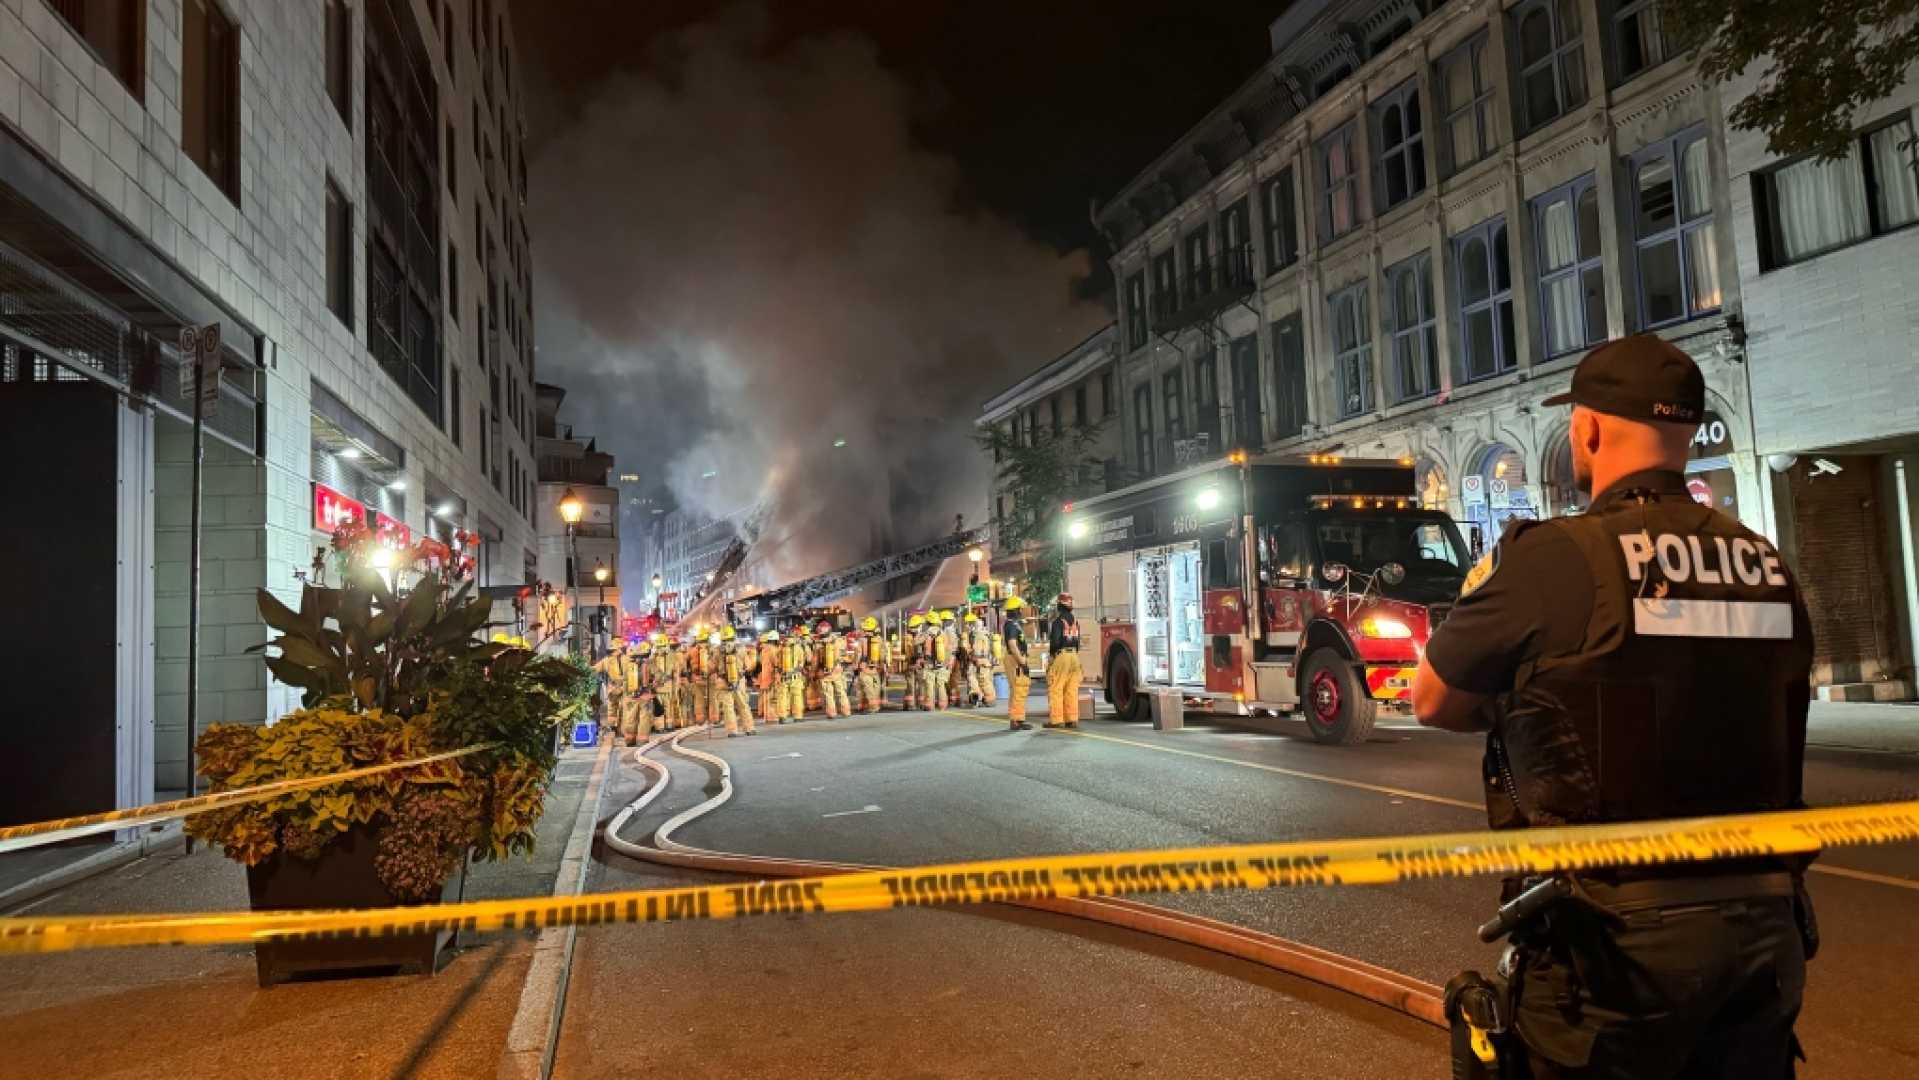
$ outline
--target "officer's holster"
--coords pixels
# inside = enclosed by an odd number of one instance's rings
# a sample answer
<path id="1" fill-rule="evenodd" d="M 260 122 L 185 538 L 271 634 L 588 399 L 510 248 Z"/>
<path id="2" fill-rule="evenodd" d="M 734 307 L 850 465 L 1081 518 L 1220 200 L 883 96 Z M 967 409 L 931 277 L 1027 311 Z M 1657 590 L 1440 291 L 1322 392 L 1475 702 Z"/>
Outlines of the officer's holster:
<path id="1" fill-rule="evenodd" d="M 1511 999 L 1506 982 L 1487 979 L 1476 971 L 1465 971 L 1451 979 L 1444 990 L 1443 1009 L 1449 1024 L 1452 1080 L 1521 1080 L 1526 1076 L 1524 1058 L 1510 1024 Z"/>

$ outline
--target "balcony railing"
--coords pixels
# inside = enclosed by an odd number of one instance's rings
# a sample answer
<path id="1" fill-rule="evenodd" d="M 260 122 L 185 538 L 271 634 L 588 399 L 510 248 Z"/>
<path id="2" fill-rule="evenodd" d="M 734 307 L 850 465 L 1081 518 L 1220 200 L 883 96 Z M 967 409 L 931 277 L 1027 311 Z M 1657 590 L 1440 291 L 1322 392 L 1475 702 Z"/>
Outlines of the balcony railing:
<path id="1" fill-rule="evenodd" d="M 1175 331 L 1212 318 L 1227 307 L 1250 295 L 1256 286 L 1252 247 L 1248 244 L 1222 251 L 1217 263 L 1210 262 L 1190 269 L 1176 310 L 1161 312 L 1159 301 L 1172 299 L 1169 293 L 1155 297 L 1156 328 L 1162 333 Z"/>

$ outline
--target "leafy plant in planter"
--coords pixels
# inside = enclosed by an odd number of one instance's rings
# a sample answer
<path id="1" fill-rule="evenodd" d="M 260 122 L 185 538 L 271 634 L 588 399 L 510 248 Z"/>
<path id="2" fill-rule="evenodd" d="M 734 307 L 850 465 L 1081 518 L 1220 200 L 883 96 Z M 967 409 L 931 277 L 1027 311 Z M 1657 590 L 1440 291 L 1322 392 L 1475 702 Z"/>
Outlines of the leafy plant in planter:
<path id="1" fill-rule="evenodd" d="M 487 747 L 477 753 L 188 818 L 187 830 L 247 866 L 255 907 L 381 906 L 435 899 L 468 855 L 490 860 L 530 851 L 556 762 L 554 728 L 584 705 L 584 681 L 577 666 L 501 642 L 481 643 L 474 636 L 486 627 L 492 601 L 470 597 L 471 583 L 448 581 L 459 573 L 424 563 L 424 547 L 405 554 L 401 567 L 425 567 L 410 591 L 394 590 L 373 566 L 378 540 L 350 529 L 335 539 L 345 561 L 340 587 L 305 584 L 297 612 L 262 589 L 258 601 L 263 619 L 277 632 L 265 661 L 277 679 L 303 689 L 303 708 L 270 725 L 212 725 L 196 743 L 200 770 L 215 791 L 402 761 L 476 745 Z M 285 967 L 362 966 L 367 942 L 352 948 L 318 943 L 278 943 L 259 951 L 262 982 L 272 982 Z M 355 881 L 361 891 L 341 894 L 333 886 Z M 301 953 L 291 966 L 273 953 Z"/>

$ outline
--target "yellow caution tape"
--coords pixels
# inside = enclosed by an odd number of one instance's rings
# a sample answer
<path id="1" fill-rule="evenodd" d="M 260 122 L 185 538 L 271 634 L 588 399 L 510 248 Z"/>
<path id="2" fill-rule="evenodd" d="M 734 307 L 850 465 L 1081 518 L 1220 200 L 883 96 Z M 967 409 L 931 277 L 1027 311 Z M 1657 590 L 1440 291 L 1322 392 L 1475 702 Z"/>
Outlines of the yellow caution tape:
<path id="1" fill-rule="evenodd" d="M 406 761 L 366 766 L 323 776 L 288 779 L 260 785 L 142 806 L 17 826 L 0 827 L 0 853 L 27 848 L 123 828 L 135 827 L 212 810 L 262 801 L 290 792 L 320 787 L 458 758 L 496 746 L 489 742 Z"/>
<path id="2" fill-rule="evenodd" d="M 217 944 L 377 936 L 457 930 L 480 932 L 608 923 L 647 923 L 1144 893 L 1377 884 L 1500 873 L 1511 874 L 1806 853 L 1829 847 L 1919 839 L 1919 801 L 1814 810 L 1577 827 L 1003 859 L 766 882 L 347 911 L 252 912 L 0 919 L 0 955 L 142 945 Z"/>

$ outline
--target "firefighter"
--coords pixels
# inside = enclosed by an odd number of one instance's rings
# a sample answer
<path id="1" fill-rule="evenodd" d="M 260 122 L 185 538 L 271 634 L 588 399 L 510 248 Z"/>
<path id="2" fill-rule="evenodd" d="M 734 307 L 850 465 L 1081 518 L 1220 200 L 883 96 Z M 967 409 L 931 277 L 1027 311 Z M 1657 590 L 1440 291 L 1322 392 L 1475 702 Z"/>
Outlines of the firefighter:
<path id="1" fill-rule="evenodd" d="M 1001 636 L 1009 681 L 1008 717 L 1010 730 L 1029 730 L 1030 726 L 1025 719 L 1032 680 L 1023 625 L 1024 602 L 1016 595 L 1005 601 L 1005 617 Z"/>
<path id="2" fill-rule="evenodd" d="M 888 645 L 881 633 L 878 620 L 868 615 L 861 623 L 861 637 L 857 670 L 857 708 L 866 714 L 881 712 L 884 698 L 883 681 L 887 669 Z"/>
<path id="3" fill-rule="evenodd" d="M 948 687 L 952 658 L 949 640 L 941 627 L 938 612 L 929 614 L 920 639 L 921 705 L 924 710 L 943 710 L 949 706 Z"/>
<path id="4" fill-rule="evenodd" d="M 923 615 L 915 613 L 908 618 L 904 637 L 896 632 L 892 643 L 896 670 L 902 675 L 904 684 L 903 708 L 906 712 L 919 710 L 919 684 L 917 638 L 924 623 Z"/>
<path id="5" fill-rule="evenodd" d="M 744 677 L 744 663 L 740 653 L 727 639 L 724 630 L 714 630 L 709 637 L 712 669 L 710 677 L 711 717 L 714 724 L 723 726 L 729 738 L 739 736 L 742 725 L 747 735 L 757 734 L 750 710 L 742 712 L 739 706 L 740 687 Z"/>
<path id="6" fill-rule="evenodd" d="M 696 726 L 707 724 L 710 720 L 711 690 L 711 677 L 713 666 L 713 650 L 706 639 L 703 625 L 695 624 L 693 635 L 684 652 L 685 661 L 682 684 L 683 703 L 682 710 L 683 722 Z"/>
<path id="7" fill-rule="evenodd" d="M 1049 728 L 1078 728 L 1078 695 L 1082 674 L 1079 659 L 1080 630 L 1072 609 L 1072 596 L 1062 592 L 1057 599 L 1057 613 L 1048 626 L 1048 657 L 1047 680 L 1049 703 Z"/>
<path id="8" fill-rule="evenodd" d="M 735 628 L 729 624 L 722 629 L 723 648 L 736 656 L 740 673 L 732 682 L 730 690 L 734 697 L 734 708 L 748 734 L 755 734 L 751 698 L 748 686 L 749 680 L 757 665 L 758 653 L 749 642 L 740 642 Z"/>
<path id="9" fill-rule="evenodd" d="M 761 634 L 757 662 L 756 683 L 760 692 L 761 721 L 768 724 L 785 723 L 784 687 L 780 674 L 781 652 L 778 632 L 769 628 Z"/>
<path id="10" fill-rule="evenodd" d="M 604 711 L 602 725 L 607 730 L 617 732 L 625 697 L 624 658 L 621 648 L 612 648 L 591 666 L 599 677 L 604 694 Z"/>
<path id="11" fill-rule="evenodd" d="M 805 712 L 805 670 L 808 654 L 802 634 L 795 632 L 786 636 L 780 643 L 781 650 L 780 661 L 781 695 L 783 706 L 781 723 L 797 722 L 803 719 Z"/>
<path id="12" fill-rule="evenodd" d="M 815 659 L 815 671 L 826 715 L 829 719 L 852 715 L 848 698 L 844 665 L 846 654 L 843 641 L 830 622 L 823 619 L 818 625 Z"/>
<path id="13" fill-rule="evenodd" d="M 662 632 L 654 636 L 654 680 L 656 699 L 659 703 L 663 729 L 670 730 L 679 728 L 682 724 L 680 684 L 682 657 L 672 640 Z"/>
<path id="14" fill-rule="evenodd" d="M 976 612 L 969 611 L 964 618 L 964 652 L 966 657 L 965 686 L 969 707 L 991 707 L 996 704 L 996 692 L 993 682 L 994 662 L 995 658 L 992 646 L 992 634 Z"/>
<path id="15" fill-rule="evenodd" d="M 941 633 L 945 640 L 949 660 L 945 681 L 948 702 L 957 707 L 965 698 L 964 667 L 961 656 L 964 646 L 964 640 L 959 628 L 955 610 L 947 609 L 940 612 Z"/>
<path id="16" fill-rule="evenodd" d="M 1592 501 L 1583 515 L 1514 523 L 1467 576 L 1454 610 L 1430 638 L 1413 686 L 1412 705 L 1422 725 L 1486 734 L 1487 809 L 1492 827 L 1507 829 L 1644 821 L 1800 808 L 1813 642 L 1811 622 L 1793 573 L 1772 543 L 1719 510 L 1693 502 L 1684 472 L 1707 401 L 1703 374 L 1687 353 L 1652 333 L 1601 344 L 1579 361 L 1568 391 L 1542 404 L 1569 404 L 1573 476 Z M 1499 966 L 1505 985 L 1467 971 L 1452 981 L 1445 1004 L 1457 1047 L 1490 1033 L 1500 1077 L 1792 1077 L 1799 1044 L 1793 1032 L 1818 934 L 1803 880 L 1807 859 L 1771 857 L 1756 845 L 1744 857 L 1508 879 L 1502 896 L 1513 942 Z M 1457 1049 L 1454 1076 L 1478 1063 L 1478 1053 Z"/>
<path id="17" fill-rule="evenodd" d="M 633 708 L 636 740 L 648 737 L 654 728 L 656 700 L 655 673 L 652 655 L 653 647 L 650 639 L 641 638 L 635 647 L 632 667 L 638 692 L 633 695 Z"/>

